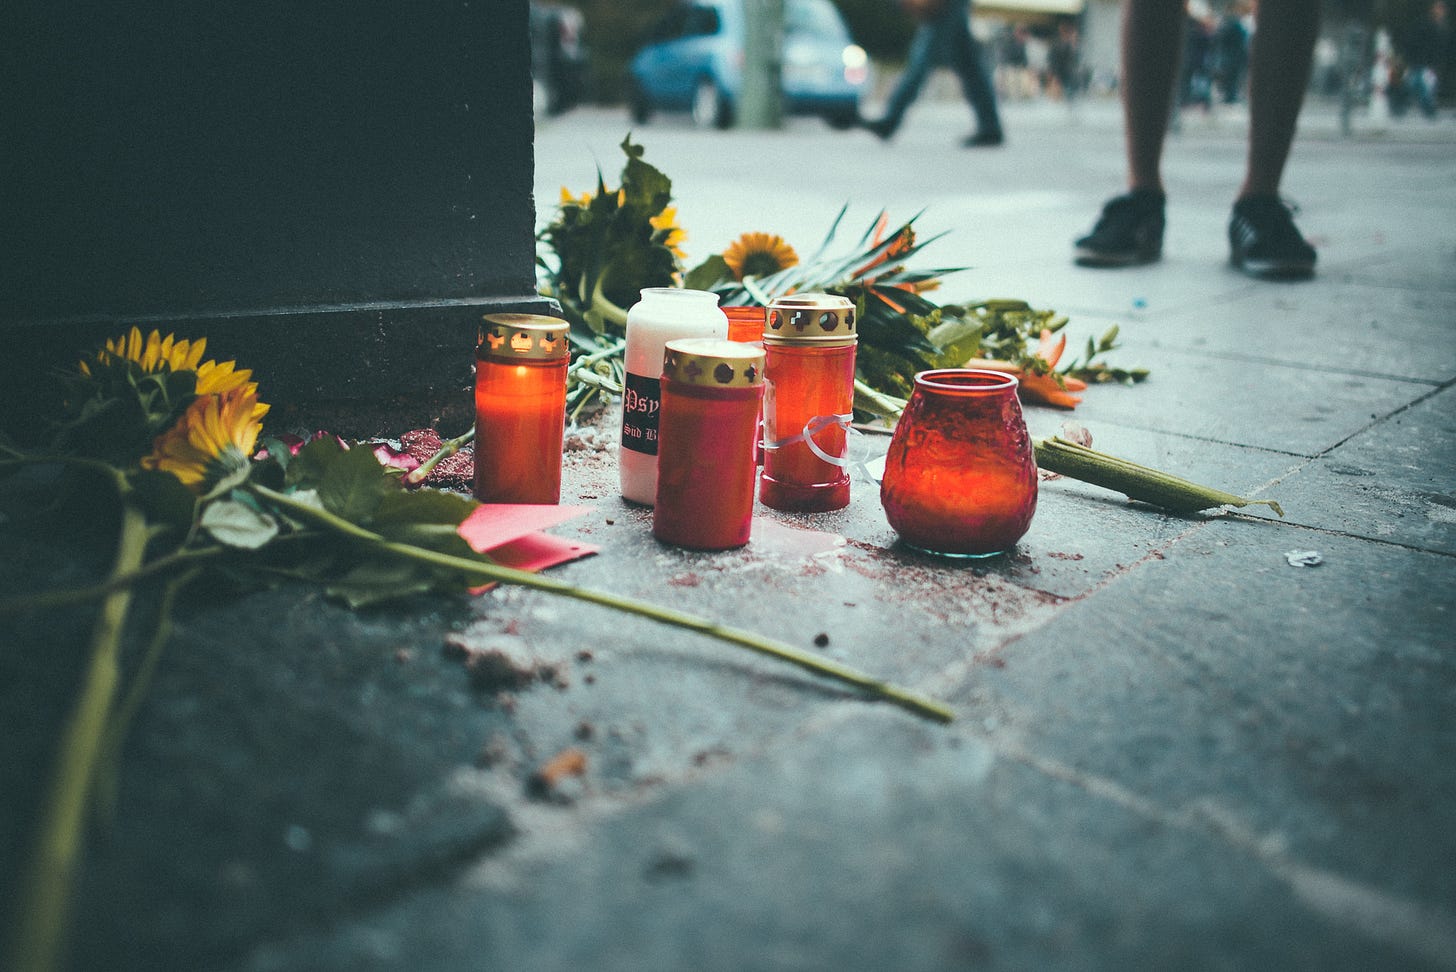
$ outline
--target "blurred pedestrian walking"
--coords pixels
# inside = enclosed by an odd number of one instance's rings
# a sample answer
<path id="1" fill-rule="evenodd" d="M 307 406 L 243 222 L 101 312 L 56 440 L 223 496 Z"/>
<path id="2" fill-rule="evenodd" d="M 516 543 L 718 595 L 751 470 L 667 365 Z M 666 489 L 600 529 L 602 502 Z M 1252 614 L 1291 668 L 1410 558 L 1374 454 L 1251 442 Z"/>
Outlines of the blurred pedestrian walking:
<path id="1" fill-rule="evenodd" d="M 1239 0 L 1227 8 L 1218 23 L 1213 36 L 1213 52 L 1214 78 L 1220 90 L 1223 104 L 1233 104 L 1241 101 L 1248 61 L 1249 35 L 1243 19 L 1245 0 Z"/>
<path id="2" fill-rule="evenodd" d="M 1442 75 L 1451 67 L 1456 47 L 1447 3 L 1443 0 L 1434 0 L 1424 15 L 1408 32 L 1403 48 L 1407 68 L 1405 78 L 1410 96 L 1424 116 L 1429 119 L 1435 118 L 1437 113 L 1437 101 Z"/>
<path id="3" fill-rule="evenodd" d="M 1049 93 L 1054 97 L 1070 101 L 1077 97 L 1086 86 L 1086 73 L 1080 62 L 1080 33 L 1076 21 L 1070 18 L 1061 18 L 1057 24 L 1057 34 L 1049 49 L 1048 63 Z"/>
<path id="4" fill-rule="evenodd" d="M 864 122 L 864 126 L 882 139 L 890 139 L 899 128 L 910 105 L 918 95 L 932 68 L 939 65 L 949 66 L 958 76 L 964 94 L 974 113 L 977 129 L 962 143 L 969 148 L 1000 145 L 1004 140 L 994 89 L 983 61 L 980 44 L 971 33 L 969 24 L 970 0 L 902 0 L 902 5 L 920 21 L 911 43 L 907 65 L 891 96 L 885 113 L 879 120 Z"/>
<path id="5" fill-rule="evenodd" d="M 1279 197 L 1280 186 L 1310 74 L 1321 0 L 1260 0 L 1251 49 L 1249 89 L 1250 126 L 1244 179 L 1236 196 L 1228 229 L 1231 264 L 1253 277 L 1276 279 L 1308 278 L 1313 272 L 1317 254 L 1294 225 L 1291 209 Z M 1122 93 L 1129 192 L 1108 201 L 1091 233 L 1075 241 L 1075 261 L 1085 266 L 1110 267 L 1144 264 L 1160 259 L 1165 225 L 1165 196 L 1161 165 L 1185 20 L 1183 7 L 1165 0 L 1124 0 L 1122 23 Z"/>

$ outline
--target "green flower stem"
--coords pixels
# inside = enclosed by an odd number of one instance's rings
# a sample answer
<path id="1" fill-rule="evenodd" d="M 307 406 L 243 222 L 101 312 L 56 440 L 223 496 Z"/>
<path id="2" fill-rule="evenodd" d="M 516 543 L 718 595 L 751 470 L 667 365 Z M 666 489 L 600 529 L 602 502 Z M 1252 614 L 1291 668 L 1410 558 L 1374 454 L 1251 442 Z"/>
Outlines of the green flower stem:
<path id="1" fill-rule="evenodd" d="M 115 806 L 121 751 L 131 723 L 143 701 L 164 648 L 170 638 L 173 628 L 172 611 L 180 591 L 200 574 L 202 568 L 192 567 L 179 576 L 169 579 L 164 588 L 158 611 L 157 623 L 152 638 L 143 655 L 142 662 L 132 680 L 125 697 L 110 721 L 96 773 L 94 804 L 98 818 L 109 817 Z M 212 548 L 220 552 L 222 548 Z"/>
<path id="2" fill-rule="evenodd" d="M 624 337 L 610 345 L 588 355 L 578 356 L 573 362 L 573 369 L 586 365 L 593 365 L 598 362 L 624 353 L 626 342 Z M 603 304 L 609 304 L 603 296 Z M 625 323 L 625 313 L 622 319 Z"/>
<path id="3" fill-rule="evenodd" d="M 607 298 L 604 293 L 605 279 L 605 274 L 598 277 L 591 298 L 591 307 L 605 319 L 621 328 L 625 328 L 628 314 L 627 310 L 620 307 Z"/>
<path id="4" fill-rule="evenodd" d="M 1191 513 L 1224 505 L 1242 508 L 1251 505 L 1266 505 L 1282 518 L 1285 514 L 1275 500 L 1250 499 L 1192 482 L 1170 474 L 1087 448 L 1060 436 L 1048 438 L 1034 440 L 1035 459 L 1040 468 L 1123 493 L 1130 498 L 1180 513 Z"/>
<path id="5" fill-rule="evenodd" d="M 115 467 L 103 461 L 72 456 L 56 455 L 45 455 L 35 456 L 25 455 L 6 449 L 16 457 L 8 459 L 0 459 L 0 470 L 29 466 L 58 465 L 88 470 L 97 473 L 110 480 L 114 480 L 117 475 Z"/>
<path id="6" fill-rule="evenodd" d="M 226 552 L 227 548 L 215 546 L 179 550 L 151 561 L 135 570 L 123 573 L 115 573 L 102 583 L 89 587 L 12 597 L 0 600 L 0 617 L 25 611 L 52 609 L 95 600 L 121 589 L 130 587 L 140 581 L 165 572 L 180 565 L 219 556 Z"/>
<path id="7" fill-rule="evenodd" d="M 442 460 L 454 455 L 465 445 L 474 441 L 476 429 L 473 427 L 468 431 L 460 436 L 444 441 L 438 451 L 418 467 L 405 475 L 404 480 L 408 484 L 417 485 L 423 482 L 438 464 Z"/>
<path id="8" fill-rule="evenodd" d="M 854 393 L 859 405 L 864 409 L 887 418 L 897 419 L 906 407 L 907 401 L 876 390 L 857 376 L 853 382 Z"/>
<path id="9" fill-rule="evenodd" d="M 639 601 L 579 587 L 536 574 L 467 559 L 391 541 L 331 513 L 296 501 L 287 495 L 254 483 L 247 487 L 259 498 L 285 509 L 290 515 L 343 535 L 389 555 L 453 570 L 485 580 L 527 587 L 607 607 L 713 637 L 789 663 L 815 674 L 847 683 L 871 695 L 938 722 L 951 722 L 954 714 L 949 707 L 874 678 L 856 670 L 745 631 L 726 627 L 693 615 Z"/>
<path id="10" fill-rule="evenodd" d="M 41 827 L 27 873 L 10 954 L 3 967 L 31 972 L 49 972 L 59 965 L 89 796 L 111 717 L 119 679 L 120 641 L 133 594 L 130 586 L 124 586 L 105 594 L 91 637 L 91 659 L 81 692 L 62 736 L 54 775 L 40 816 Z M 120 537 L 111 577 L 134 574 L 143 562 L 148 532 L 145 514 L 125 497 L 125 482 L 115 470 L 109 471 L 124 496 Z"/>

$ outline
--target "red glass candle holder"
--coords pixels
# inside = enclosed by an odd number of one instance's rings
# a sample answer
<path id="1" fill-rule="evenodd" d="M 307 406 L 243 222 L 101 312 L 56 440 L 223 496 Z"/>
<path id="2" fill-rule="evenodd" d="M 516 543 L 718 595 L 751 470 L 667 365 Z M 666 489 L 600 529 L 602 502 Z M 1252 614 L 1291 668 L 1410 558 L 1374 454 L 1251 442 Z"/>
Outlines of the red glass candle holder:
<path id="1" fill-rule="evenodd" d="M 1016 393 L 1017 379 L 998 372 L 970 369 L 941 369 L 916 374 L 913 394 L 896 428 L 889 447 L 880 495 L 888 520 L 905 543 L 924 552 L 956 557 L 984 557 L 1007 551 L 1027 532 L 1037 505 L 1037 473 L 1032 446 Z"/>
<path id="2" fill-rule="evenodd" d="M 727 340 L 742 343 L 762 343 L 767 314 L 767 308 L 760 306 L 729 306 L 720 308 L 728 320 Z"/>
<path id="3" fill-rule="evenodd" d="M 475 390 L 476 423 L 474 496 L 485 503 L 559 504 L 566 407 L 565 400 L 569 352 L 566 321 L 537 315 L 501 314 L 486 316 L 477 351 Z"/>
<path id="4" fill-rule="evenodd" d="M 820 512 L 841 509 L 849 504 L 850 481 L 847 471 L 847 429 L 852 417 L 856 342 L 854 305 L 846 298 L 824 294 L 800 294 L 779 299 L 770 307 L 763 339 L 766 355 L 763 415 L 764 459 L 759 498 L 767 506 L 789 512 Z"/>
<path id="5" fill-rule="evenodd" d="M 693 549 L 718 550 L 742 546 L 750 540 L 755 484 L 757 427 L 762 388 L 763 350 L 752 344 L 704 339 L 686 339 L 667 342 L 662 375 L 657 482 L 653 518 L 653 536 L 664 542 Z"/>

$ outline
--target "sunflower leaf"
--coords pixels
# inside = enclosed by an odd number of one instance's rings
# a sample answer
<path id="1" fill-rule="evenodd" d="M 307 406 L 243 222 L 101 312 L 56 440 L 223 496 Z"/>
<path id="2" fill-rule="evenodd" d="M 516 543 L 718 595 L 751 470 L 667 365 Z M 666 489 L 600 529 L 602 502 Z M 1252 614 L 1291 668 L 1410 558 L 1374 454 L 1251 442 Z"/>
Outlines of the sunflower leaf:
<path id="1" fill-rule="evenodd" d="M 279 532 L 280 528 L 276 519 L 270 515 L 240 501 L 229 499 L 219 499 L 206 503 L 199 522 L 201 527 L 216 540 L 224 545 L 248 550 L 257 550 L 269 543 Z"/>
<path id="2" fill-rule="evenodd" d="M 435 489 L 395 490 L 383 496 L 373 517 L 373 525 L 381 532 L 394 525 L 449 525 L 452 529 L 465 519 L 479 504 L 472 499 Z"/>
<path id="3" fill-rule="evenodd" d="M 324 509 L 354 523 L 366 523 L 377 511 L 386 495 L 400 489 L 397 479 L 389 474 L 368 448 L 346 449 L 334 438 L 320 438 L 308 443 L 301 448 L 287 469 L 287 482 L 291 487 L 315 490 Z"/>
<path id="4" fill-rule="evenodd" d="M 685 275 L 683 283 L 684 288 L 698 290 L 709 290 L 721 282 L 730 278 L 730 273 L 726 263 L 720 254 L 713 254 Z"/>

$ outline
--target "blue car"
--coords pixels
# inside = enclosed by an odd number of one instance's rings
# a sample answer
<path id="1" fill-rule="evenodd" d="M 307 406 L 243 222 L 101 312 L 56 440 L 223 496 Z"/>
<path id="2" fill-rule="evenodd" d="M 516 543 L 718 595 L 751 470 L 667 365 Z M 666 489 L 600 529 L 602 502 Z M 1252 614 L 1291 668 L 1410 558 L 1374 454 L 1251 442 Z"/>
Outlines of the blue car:
<path id="1" fill-rule="evenodd" d="M 630 107 L 634 122 L 643 123 L 656 111 L 687 111 L 700 127 L 730 128 L 741 91 L 744 59 L 745 17 L 743 0 L 684 0 L 655 26 L 648 41 L 630 61 Z M 838 128 L 856 124 L 860 96 L 868 81 L 869 67 L 866 51 L 854 43 L 832 0 L 785 0 L 782 54 L 782 95 L 785 114 L 819 115 Z"/>

